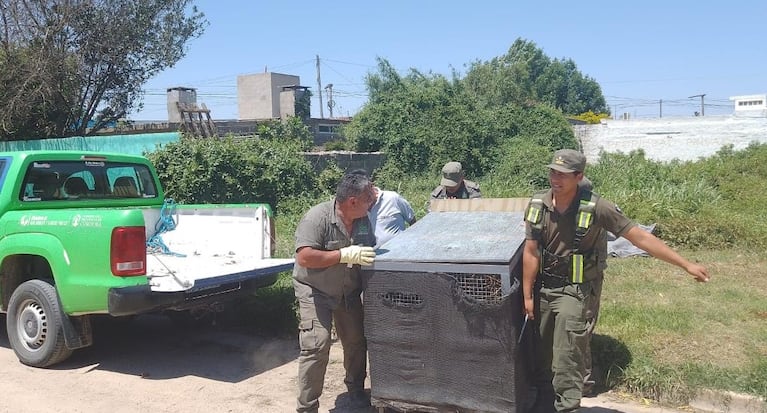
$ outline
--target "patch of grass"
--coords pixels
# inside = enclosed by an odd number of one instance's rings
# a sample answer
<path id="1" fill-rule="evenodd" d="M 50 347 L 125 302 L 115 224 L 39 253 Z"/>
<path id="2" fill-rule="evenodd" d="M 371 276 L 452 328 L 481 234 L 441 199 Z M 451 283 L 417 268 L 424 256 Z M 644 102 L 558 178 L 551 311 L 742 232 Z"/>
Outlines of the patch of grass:
<path id="1" fill-rule="evenodd" d="M 726 146 L 715 155 L 698 161 L 664 163 L 646 159 L 643 151 L 634 151 L 628 154 L 612 153 L 602 153 L 598 163 L 588 166 L 586 174 L 593 182 L 595 191 L 618 204 L 628 216 L 644 224 L 657 223 L 657 234 L 670 244 L 692 249 L 753 248 L 767 248 L 767 222 L 761 213 L 767 200 L 767 192 L 760 190 L 767 178 L 767 144 L 752 144 L 746 149 L 736 152 Z"/>
<path id="2" fill-rule="evenodd" d="M 767 396 L 767 292 L 767 260 L 760 253 L 734 250 L 684 252 L 686 256 L 707 266 L 712 275 L 710 283 L 697 283 L 688 275 L 677 268 L 655 259 L 645 258 L 613 259 L 608 261 L 597 334 L 611 338 L 625 347 L 632 359 L 620 372 L 619 386 L 627 391 L 667 403 L 685 403 L 701 387 Z M 595 339 L 593 349 L 600 371 L 615 371 L 608 358 L 600 357 L 599 352 L 614 352 L 616 347 Z"/>

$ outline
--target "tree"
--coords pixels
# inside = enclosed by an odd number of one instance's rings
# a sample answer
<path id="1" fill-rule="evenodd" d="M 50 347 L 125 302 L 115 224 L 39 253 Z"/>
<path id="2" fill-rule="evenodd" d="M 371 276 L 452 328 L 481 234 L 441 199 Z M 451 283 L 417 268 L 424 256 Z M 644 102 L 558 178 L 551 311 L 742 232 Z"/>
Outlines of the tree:
<path id="1" fill-rule="evenodd" d="M 436 172 L 448 161 L 459 160 L 471 176 L 477 177 L 491 171 L 505 155 L 497 149 L 515 147 L 503 143 L 516 139 L 525 139 L 549 150 L 577 146 L 572 130 L 561 112 L 548 105 L 532 102 L 518 103 L 505 92 L 498 93 L 501 83 L 482 82 L 460 78 L 454 73 L 452 79 L 436 74 L 425 74 L 413 69 L 401 77 L 385 59 L 379 59 L 378 73 L 370 73 L 366 79 L 370 100 L 344 130 L 345 136 L 353 142 L 359 151 L 386 151 L 388 168 L 407 173 Z M 514 92 L 514 83 L 504 91 Z M 474 89 L 476 84 L 482 84 L 484 88 Z"/>
<path id="2" fill-rule="evenodd" d="M 476 110 L 473 100 L 464 93 L 462 84 L 456 79 L 449 79 L 441 75 L 425 74 L 413 69 L 405 76 L 400 76 L 386 60 L 378 59 L 379 73 L 368 74 L 367 81 L 370 101 L 344 130 L 345 135 L 355 143 L 358 150 L 369 151 L 381 150 L 387 152 L 387 160 L 402 170 L 411 172 L 432 170 L 451 160 L 460 159 L 468 170 L 476 172 L 483 169 L 484 158 L 473 153 L 486 146 L 487 129 L 478 127 L 482 114 Z"/>
<path id="3" fill-rule="evenodd" d="M 11 140 L 35 137 L 89 135 L 122 118 L 133 109 L 142 107 L 143 86 L 153 76 L 176 63 L 185 56 L 187 41 L 201 35 L 207 22 L 191 0 L 0 0 L 0 78 L 6 86 L 0 93 L 0 139 Z"/>
<path id="4" fill-rule="evenodd" d="M 535 102 L 549 104 L 568 115 L 580 114 L 590 110 L 596 113 L 607 112 L 605 100 L 600 87 L 596 81 L 582 74 L 571 59 L 551 59 L 532 42 L 517 38 L 506 54 L 492 59 L 486 62 L 474 62 L 469 65 L 465 80 L 468 89 L 485 105 L 492 106 L 511 104 L 523 105 Z"/>

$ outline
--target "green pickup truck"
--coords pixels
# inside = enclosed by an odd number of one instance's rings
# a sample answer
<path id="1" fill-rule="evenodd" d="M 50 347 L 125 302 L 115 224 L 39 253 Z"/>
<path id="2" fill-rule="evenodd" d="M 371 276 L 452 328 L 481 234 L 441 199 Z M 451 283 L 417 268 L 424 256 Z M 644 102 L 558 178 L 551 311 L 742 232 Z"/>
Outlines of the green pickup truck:
<path id="1" fill-rule="evenodd" d="M 104 314 L 118 317 L 165 310 L 184 310 L 210 306 L 274 283 L 279 272 L 292 269 L 294 259 L 270 258 L 274 247 L 274 231 L 271 209 L 266 204 L 206 205 L 177 205 L 165 197 L 153 165 L 145 157 L 120 154 L 65 151 L 0 152 L 0 311 L 7 313 L 6 324 L 10 345 L 22 363 L 37 367 L 45 367 L 63 361 L 76 349 L 92 345 L 91 315 Z"/>

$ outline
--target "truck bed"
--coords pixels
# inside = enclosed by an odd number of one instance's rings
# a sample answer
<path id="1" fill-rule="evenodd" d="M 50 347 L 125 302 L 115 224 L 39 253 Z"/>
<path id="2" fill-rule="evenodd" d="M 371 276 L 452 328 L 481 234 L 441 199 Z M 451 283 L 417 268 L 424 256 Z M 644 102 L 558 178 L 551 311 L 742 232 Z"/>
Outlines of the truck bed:
<path id="1" fill-rule="evenodd" d="M 162 240 L 172 254 L 152 253 L 147 256 L 147 274 L 152 291 L 159 292 L 174 292 L 200 288 L 207 288 L 234 281 L 243 281 L 293 269 L 294 258 L 271 258 L 271 245 L 272 235 L 267 212 L 263 206 L 190 206 L 179 207 L 176 228 L 160 234 Z M 149 213 L 147 224 L 158 221 L 159 212 L 156 219 Z"/>

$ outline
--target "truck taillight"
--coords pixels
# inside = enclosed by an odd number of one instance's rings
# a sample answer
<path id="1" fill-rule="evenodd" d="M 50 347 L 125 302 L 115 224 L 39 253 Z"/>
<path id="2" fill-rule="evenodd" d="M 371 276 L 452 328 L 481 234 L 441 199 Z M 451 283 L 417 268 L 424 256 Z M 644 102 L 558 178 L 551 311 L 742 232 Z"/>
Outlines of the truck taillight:
<path id="1" fill-rule="evenodd" d="M 118 227 L 113 229 L 111 239 L 110 256 L 111 270 L 114 276 L 133 276 L 146 274 L 146 246 L 145 231 L 144 227 Z"/>

